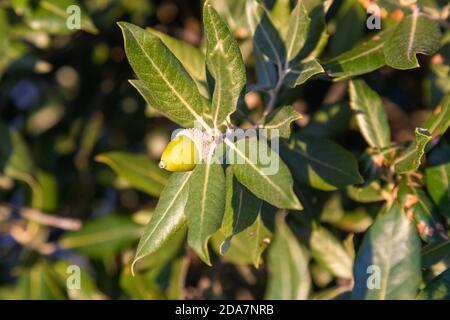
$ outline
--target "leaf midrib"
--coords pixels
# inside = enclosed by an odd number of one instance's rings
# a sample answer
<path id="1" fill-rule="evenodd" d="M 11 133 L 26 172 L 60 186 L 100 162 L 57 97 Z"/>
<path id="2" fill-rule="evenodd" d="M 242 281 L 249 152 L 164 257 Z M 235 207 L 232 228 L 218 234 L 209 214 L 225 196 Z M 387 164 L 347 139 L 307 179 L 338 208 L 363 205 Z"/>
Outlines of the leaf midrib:
<path id="1" fill-rule="evenodd" d="M 195 111 L 190 105 L 173 86 L 168 80 L 160 69 L 155 63 L 151 57 L 148 54 L 144 48 L 145 43 L 148 37 L 144 36 L 143 39 L 143 44 L 140 43 L 137 38 L 134 34 L 134 32 L 129 29 L 128 29 L 130 33 L 131 34 L 141 50 L 152 65 L 166 84 L 175 94 L 178 98 L 185 106 L 188 110 L 204 128 L 204 129 L 208 130 L 210 129 L 208 125 L 204 122 L 203 118 L 198 114 Z M 162 40 L 157 39 L 160 41 Z"/>

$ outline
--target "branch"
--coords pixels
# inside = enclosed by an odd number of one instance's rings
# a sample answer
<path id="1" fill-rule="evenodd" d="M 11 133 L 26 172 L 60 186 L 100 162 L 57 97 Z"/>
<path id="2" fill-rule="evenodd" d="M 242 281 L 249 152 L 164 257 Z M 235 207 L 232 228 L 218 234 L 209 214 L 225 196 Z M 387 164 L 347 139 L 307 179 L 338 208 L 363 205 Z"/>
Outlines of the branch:
<path id="1" fill-rule="evenodd" d="M 79 219 L 67 218 L 47 214 L 40 211 L 36 209 L 28 208 L 24 207 L 18 208 L 8 205 L 0 205 L 0 211 L 10 211 L 14 209 L 18 210 L 18 211 L 23 218 L 34 221 L 47 226 L 58 228 L 65 230 L 75 231 L 80 229 L 82 225 L 81 221 Z"/>

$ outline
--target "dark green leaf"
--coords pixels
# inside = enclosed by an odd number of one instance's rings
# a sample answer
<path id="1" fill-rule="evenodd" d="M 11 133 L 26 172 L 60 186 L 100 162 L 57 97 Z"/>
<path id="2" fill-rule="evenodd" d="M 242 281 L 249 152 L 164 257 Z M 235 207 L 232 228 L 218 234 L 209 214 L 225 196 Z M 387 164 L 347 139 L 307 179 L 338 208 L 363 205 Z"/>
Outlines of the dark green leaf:
<path id="1" fill-rule="evenodd" d="M 338 102 L 333 104 L 325 105 L 315 112 L 305 128 L 301 132 L 305 134 L 323 137 L 326 138 L 334 138 L 338 136 L 344 132 L 348 127 L 352 114 L 351 110 L 347 103 L 342 102 Z"/>
<path id="2" fill-rule="evenodd" d="M 415 171 L 418 169 L 421 163 L 422 157 L 425 153 L 425 149 L 428 143 L 432 138 L 431 134 L 425 129 L 420 128 L 416 128 L 415 133 L 416 139 L 414 143 L 408 148 L 403 151 L 395 160 L 393 165 L 396 173 L 405 173 Z"/>
<path id="3" fill-rule="evenodd" d="M 346 279 L 352 279 L 352 273 L 353 261 L 349 254 L 345 249 L 341 242 L 329 231 L 323 227 L 318 227 L 313 230 L 309 239 L 311 255 L 317 262 L 335 276 Z"/>
<path id="4" fill-rule="evenodd" d="M 188 243 L 206 264 L 211 265 L 208 248 L 208 241 L 213 234 L 220 228 L 224 212 L 225 202 L 225 176 L 221 164 L 206 163 L 202 163 L 196 165 L 189 183 L 189 188 L 190 192 L 186 206 L 185 213 L 187 218 L 188 232 Z"/>
<path id="5" fill-rule="evenodd" d="M 73 249 L 91 257 L 105 257 L 113 254 L 137 241 L 142 231 L 141 227 L 126 217 L 118 215 L 109 215 L 102 218 L 92 220 L 86 223 L 81 230 L 64 234 L 59 243 L 63 249 Z"/>
<path id="6" fill-rule="evenodd" d="M 255 137 L 247 139 L 241 139 L 235 144 L 229 140 L 225 141 L 230 149 L 231 157 L 235 158 L 230 162 L 235 175 L 239 181 L 258 197 L 277 207 L 296 210 L 301 210 L 302 206 L 300 203 L 293 190 L 293 180 L 289 169 L 279 157 L 277 153 L 270 148 L 265 141 L 259 141 Z"/>
<path id="7" fill-rule="evenodd" d="M 188 187 L 192 176 L 192 172 L 174 173 L 170 178 L 168 183 L 164 189 L 150 221 L 147 225 L 142 235 L 133 261 L 132 268 L 137 261 L 159 249 L 184 226 L 186 221 L 185 212 L 185 207 L 188 197 Z"/>
<path id="8" fill-rule="evenodd" d="M 289 139 L 291 132 L 291 124 L 303 116 L 297 112 L 292 106 L 284 106 L 277 109 L 268 116 L 264 125 L 261 126 L 262 128 L 271 130 L 275 129 L 278 130 L 278 133 L 281 138 Z"/>
<path id="9" fill-rule="evenodd" d="M 364 35 L 366 28 L 365 28 L 367 16 L 366 12 L 361 4 L 358 0 L 343 0 L 336 15 L 336 25 L 335 27 L 337 31 L 332 35 L 329 42 L 331 54 L 334 56 L 338 55 L 352 48 L 357 41 Z"/>
<path id="10" fill-rule="evenodd" d="M 450 94 L 446 94 L 440 103 L 435 109 L 424 125 L 424 129 L 425 128 L 434 136 L 439 135 L 443 135 L 446 131 L 450 125 Z"/>
<path id="11" fill-rule="evenodd" d="M 261 210 L 254 221 L 250 226 L 233 236 L 228 249 L 224 255 L 223 253 L 223 260 L 240 265 L 248 265 L 252 264 L 257 269 L 261 264 L 261 256 L 271 241 L 272 235 L 271 231 L 266 226 L 262 216 L 263 212 Z M 214 235 L 212 239 L 217 252 L 220 253 L 221 247 L 225 239 L 224 232 L 220 231 Z"/>
<path id="12" fill-rule="evenodd" d="M 437 205 L 441 214 L 447 222 L 450 222 L 450 212 L 448 208 L 450 208 L 450 148 L 447 144 L 443 144 L 432 151 L 428 160 L 428 165 L 426 169 L 426 184 L 428 192 L 436 205 Z"/>
<path id="13" fill-rule="evenodd" d="M 375 300 L 394 299 L 412 299 L 416 296 L 421 276 L 420 255 L 420 240 L 413 225 L 406 217 L 399 207 L 393 205 L 387 212 L 378 217 L 365 236 L 356 258 L 354 271 L 355 285 L 352 294 L 353 299 L 371 299 Z"/>
<path id="14" fill-rule="evenodd" d="M 266 9 L 263 4 L 261 4 L 259 0 L 250 0 L 246 2 L 246 12 L 250 28 L 254 34 L 254 42 L 263 53 L 274 63 L 280 67 L 282 67 L 285 60 L 286 52 L 285 47 L 279 34 L 272 23 Z"/>
<path id="15" fill-rule="evenodd" d="M 406 212 L 407 216 L 416 224 L 418 232 L 423 241 L 433 243 L 441 239 L 446 236 L 443 235 L 444 227 L 441 222 L 439 214 L 436 207 L 429 198 L 425 191 L 421 189 L 419 185 L 410 176 L 405 176 L 400 182 L 397 194 L 398 200 L 399 202 Z"/>
<path id="16" fill-rule="evenodd" d="M 299 181 L 320 190 L 335 190 L 351 184 L 358 184 L 363 182 L 358 170 L 358 166 L 356 160 L 353 155 L 335 143 L 326 139 L 303 135 L 298 135 L 293 137 L 289 143 L 281 142 L 281 155 L 291 169 L 295 178 Z"/>
<path id="17" fill-rule="evenodd" d="M 371 72 L 385 65 L 385 60 L 383 50 L 386 40 L 391 35 L 386 31 L 371 37 L 370 39 L 363 41 L 350 50 L 343 53 L 324 64 L 324 67 L 328 75 L 337 80 L 341 80 Z"/>
<path id="18" fill-rule="evenodd" d="M 429 282 L 423 290 L 422 289 L 417 298 L 419 299 L 438 300 L 450 300 L 450 269 L 447 269 Z"/>
<path id="19" fill-rule="evenodd" d="M 121 27 L 125 41 L 125 50 L 129 61 L 136 74 L 141 81 L 137 87 L 138 91 L 144 96 L 152 107 L 156 108 L 162 113 L 175 122 L 185 127 L 193 127 L 196 121 L 207 128 L 206 122 L 202 119 L 202 112 L 209 109 L 209 103 L 199 92 L 195 83 L 179 61 L 157 36 L 138 27 L 129 23 L 122 22 L 118 24 Z"/>
<path id="20" fill-rule="evenodd" d="M 443 240 L 438 242 L 437 242 L 426 245 L 422 250 L 422 268 L 429 268 L 437 263 L 446 259 L 450 256 L 450 240 Z"/>
<path id="21" fill-rule="evenodd" d="M 293 88 L 302 84 L 315 75 L 319 74 L 324 72 L 324 70 L 320 64 L 317 60 L 313 59 L 314 60 L 308 60 L 292 66 L 288 69 L 286 75 L 284 79 L 284 84 L 289 87 Z"/>
<path id="22" fill-rule="evenodd" d="M 229 247 L 233 236 L 243 231 L 249 227 L 255 222 L 262 205 L 262 201 L 255 196 L 246 188 L 238 182 L 233 173 L 231 167 L 228 167 L 226 173 L 226 195 L 225 212 L 221 229 L 225 239 L 220 248 L 221 254 L 225 254 Z"/>
<path id="23" fill-rule="evenodd" d="M 25 268 L 21 270 L 16 289 L 17 291 L 17 298 L 23 300 L 63 300 L 68 298 L 64 289 L 63 282 L 58 279 L 58 275 L 53 271 L 52 266 L 45 262 L 39 262 L 33 266 Z"/>

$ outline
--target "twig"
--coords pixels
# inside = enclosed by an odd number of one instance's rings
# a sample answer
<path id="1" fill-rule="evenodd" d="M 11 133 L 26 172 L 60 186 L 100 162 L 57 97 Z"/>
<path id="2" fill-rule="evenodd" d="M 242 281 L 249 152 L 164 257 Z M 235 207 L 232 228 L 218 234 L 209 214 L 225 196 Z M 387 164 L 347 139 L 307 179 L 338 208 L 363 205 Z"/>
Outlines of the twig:
<path id="1" fill-rule="evenodd" d="M 278 66 L 278 72 L 279 76 L 278 81 L 275 87 L 269 91 L 270 99 L 268 103 L 267 107 L 263 114 L 263 118 L 264 117 L 271 113 L 275 106 L 276 100 L 280 90 L 283 84 L 285 76 L 286 76 L 286 71 L 284 68 L 283 70 L 281 66 Z"/>
<path id="2" fill-rule="evenodd" d="M 9 205 L 0 205 L 0 211 L 6 210 L 11 211 L 9 210 L 17 209 L 21 216 L 26 219 L 34 221 L 47 226 L 59 228 L 65 230 L 75 231 L 80 229 L 82 225 L 81 221 L 78 219 L 69 218 L 65 218 L 47 214 L 35 209 L 23 207 L 19 208 L 15 208 Z"/>

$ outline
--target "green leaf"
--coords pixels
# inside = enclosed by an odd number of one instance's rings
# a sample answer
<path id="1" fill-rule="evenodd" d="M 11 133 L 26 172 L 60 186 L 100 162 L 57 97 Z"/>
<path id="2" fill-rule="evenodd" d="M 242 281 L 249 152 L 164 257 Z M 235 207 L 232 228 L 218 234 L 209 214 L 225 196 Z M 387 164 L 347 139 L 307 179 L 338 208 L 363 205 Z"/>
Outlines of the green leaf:
<path id="1" fill-rule="evenodd" d="M 25 182 L 32 189 L 32 207 L 40 209 L 44 203 L 44 197 L 42 187 L 36 179 L 35 174 L 36 174 L 32 158 L 25 143 L 19 133 L 0 122 L 0 173 L 11 178 Z"/>
<path id="2" fill-rule="evenodd" d="M 37 5 L 32 8 L 30 3 L 30 9 L 25 12 L 26 19 L 31 28 L 35 30 L 43 30 L 52 34 L 65 34 L 73 32 L 73 30 L 68 28 L 72 15 L 78 11 L 69 11 L 68 8 L 74 5 L 80 10 L 80 5 L 78 1 L 68 0 L 38 0 Z M 83 9 L 80 12 L 80 25 L 81 29 L 90 33 L 97 34 L 98 31 L 90 18 Z"/>
<path id="3" fill-rule="evenodd" d="M 11 129 L 1 122 L 0 123 L 0 172 L 12 178 L 22 180 L 27 180 L 26 176 L 31 176 L 34 170 L 31 156 L 28 151 L 25 143 L 19 134 L 15 130 Z"/>
<path id="4" fill-rule="evenodd" d="M 438 207 L 441 214 L 446 220 L 448 224 L 450 221 L 450 212 L 448 209 L 450 206 L 450 146 L 443 144 L 436 148 L 431 152 L 426 170 L 426 182 L 427 190 L 433 201 Z"/>
<path id="5" fill-rule="evenodd" d="M 31 267 L 27 267 L 21 270 L 16 289 L 17 291 L 17 298 L 21 300 L 63 300 L 67 299 L 63 284 L 58 278 L 58 276 L 54 271 L 51 265 L 44 261 L 41 261 Z"/>
<path id="6" fill-rule="evenodd" d="M 420 240 L 414 226 L 406 217 L 399 207 L 394 205 L 378 218 L 365 235 L 363 241 L 356 258 L 354 271 L 355 283 L 352 295 L 354 299 L 388 300 L 397 299 L 412 299 L 416 296 L 421 277 L 420 254 Z M 372 289 L 369 290 L 368 283 Z M 376 266 L 374 270 L 372 266 Z M 377 279 L 381 280 L 377 283 Z"/>
<path id="7" fill-rule="evenodd" d="M 203 111 L 209 109 L 209 102 L 199 92 L 194 81 L 174 55 L 157 36 L 138 27 L 129 23 L 123 22 L 118 23 L 123 33 L 125 44 L 125 50 L 130 64 L 141 82 L 131 82 L 146 99 L 149 104 L 173 121 L 185 127 L 193 127 L 196 121 L 205 127 L 207 126 L 201 115 Z"/>
<path id="8" fill-rule="evenodd" d="M 144 257 L 155 252 L 167 243 L 186 223 L 185 208 L 187 202 L 189 190 L 189 183 L 192 176 L 192 172 L 187 172 L 183 173 L 174 173 L 170 178 L 162 193 L 154 212 L 141 237 L 132 265 L 132 271 L 134 271 L 134 264 Z"/>
<path id="9" fill-rule="evenodd" d="M 302 135 L 296 135 L 288 142 L 281 142 L 281 155 L 291 169 L 296 180 L 300 182 L 320 190 L 327 190 L 325 191 L 335 190 L 351 184 L 358 184 L 363 182 L 358 170 L 358 165 L 356 160 L 352 154 L 335 143 L 325 139 L 312 136 Z"/>
<path id="10" fill-rule="evenodd" d="M 279 32 L 283 39 L 284 37 L 285 39 L 287 28 L 286 21 L 286 17 L 290 15 L 291 11 L 291 5 L 290 0 L 276 0 L 270 12 L 270 16 L 271 20 L 276 28 Z"/>
<path id="11" fill-rule="evenodd" d="M 169 174 L 165 171 L 159 168 L 156 163 L 145 155 L 137 155 L 129 153 L 114 151 L 105 153 L 96 156 L 96 161 L 103 163 L 111 167 L 119 176 L 124 178 L 128 183 L 139 190 L 154 196 L 159 196 L 162 190 L 167 183 Z"/>
<path id="12" fill-rule="evenodd" d="M 289 19 L 288 26 L 285 43 L 286 43 L 287 59 L 289 61 L 295 60 L 298 55 L 300 51 L 303 47 L 307 39 L 311 23 L 311 19 L 310 19 L 302 1 L 298 1 L 296 6 L 292 12 Z"/>
<path id="13" fill-rule="evenodd" d="M 364 203 L 368 203 L 382 201 L 386 199 L 383 195 L 382 189 L 378 181 L 375 181 L 364 187 L 352 186 L 347 187 L 347 193 L 350 199 L 359 202 Z"/>
<path id="14" fill-rule="evenodd" d="M 269 273 L 268 286 L 265 295 L 265 299 L 284 300 L 307 300 L 311 288 L 311 280 L 308 268 L 309 258 L 305 248 L 301 246 L 295 236 L 289 228 L 285 221 L 285 214 L 278 214 L 276 218 L 275 236 L 273 242 L 269 248 L 268 257 Z"/>
<path id="15" fill-rule="evenodd" d="M 215 83 L 212 100 L 211 112 L 212 120 L 216 127 L 220 127 L 223 123 L 236 109 L 238 100 L 241 96 L 246 84 L 246 71 L 243 59 L 237 42 L 234 38 L 227 26 L 213 7 L 206 0 L 203 11 L 203 20 L 205 32 L 207 49 L 206 60 L 208 70 L 213 78 Z"/>
<path id="16" fill-rule="evenodd" d="M 313 115 L 305 128 L 301 132 L 305 134 L 312 135 L 319 137 L 330 138 L 334 138 L 345 132 L 349 125 L 352 114 L 351 110 L 347 103 L 343 102 L 339 102 L 337 103 L 321 106 Z"/>
<path id="17" fill-rule="evenodd" d="M 416 139 L 414 143 L 408 148 L 403 151 L 395 160 L 393 164 L 395 173 L 405 173 L 415 171 L 418 169 L 421 163 L 422 157 L 425 153 L 425 149 L 428 143 L 432 138 L 431 134 L 425 129 L 420 128 L 416 128 L 415 133 Z"/>
<path id="18" fill-rule="evenodd" d="M 422 289 L 417 298 L 419 299 L 436 300 L 450 300 L 450 269 L 447 269 L 429 282 L 423 290 Z"/>
<path id="19" fill-rule="evenodd" d="M 419 54 L 431 55 L 439 49 L 441 33 L 438 23 L 416 9 L 412 14 L 404 18 L 399 24 L 389 39 L 383 47 L 387 65 L 397 69 L 409 69 L 419 67 L 416 55 Z"/>
<path id="20" fill-rule="evenodd" d="M 226 19 L 228 25 L 233 32 L 239 29 L 245 30 L 247 28 L 246 21 L 245 6 L 243 5 L 241 0 L 229 0 L 225 2 L 222 0 L 210 0 L 215 9 Z"/>
<path id="21" fill-rule="evenodd" d="M 185 211 L 187 217 L 188 233 L 188 243 L 206 264 L 211 265 L 208 249 L 208 241 L 213 234 L 220 228 L 224 212 L 225 202 L 225 176 L 221 165 L 212 163 L 202 163 L 196 165 L 189 183 L 189 188 L 190 192 L 188 198 Z"/>
<path id="22" fill-rule="evenodd" d="M 170 237 L 166 238 L 164 242 L 152 251 L 147 254 L 142 256 L 139 260 L 133 260 L 128 263 L 126 267 L 129 268 L 132 274 L 144 273 L 150 269 L 156 275 L 157 275 L 164 271 L 167 265 L 169 264 L 175 259 L 180 256 L 184 247 L 186 236 L 186 228 L 182 226 L 182 227 L 172 234 Z"/>
<path id="23" fill-rule="evenodd" d="M 308 60 L 316 58 L 320 55 L 322 51 L 325 47 L 328 41 L 329 36 L 326 29 L 325 16 L 325 5 L 324 1 L 320 0 L 303 0 L 302 2 L 306 9 L 311 20 L 311 23 L 309 29 L 308 36 L 303 47 L 300 52 L 297 56 L 297 60 Z"/>
<path id="24" fill-rule="evenodd" d="M 273 88 L 276 84 L 278 75 L 277 76 L 277 71 L 275 67 L 263 53 L 262 53 L 255 43 L 253 46 L 253 53 L 255 61 L 255 70 L 257 77 L 258 81 L 256 85 L 258 87 L 265 89 Z"/>
<path id="25" fill-rule="evenodd" d="M 441 222 L 439 214 L 436 207 L 429 198 L 425 191 L 421 189 L 420 185 L 409 176 L 405 176 L 400 182 L 397 194 L 398 201 L 406 212 L 406 215 L 416 224 L 418 232 L 423 241 L 433 243 L 442 239 L 446 235 L 443 235 L 444 227 Z"/>
<path id="26" fill-rule="evenodd" d="M 293 88 L 300 85 L 304 83 L 308 80 L 315 75 L 319 74 L 324 72 L 324 70 L 320 64 L 317 60 L 313 59 L 313 60 L 306 61 L 292 66 L 288 69 L 286 75 L 284 79 L 284 84 L 289 87 Z"/>
<path id="27" fill-rule="evenodd" d="M 195 81 L 200 92 L 207 95 L 206 85 L 205 62 L 205 57 L 201 50 L 185 42 L 172 37 L 164 33 L 151 28 L 147 28 L 146 30 L 151 33 L 159 37 L 161 40 L 180 62 L 189 74 Z"/>
<path id="28" fill-rule="evenodd" d="M 129 268 L 126 267 L 122 269 L 119 280 L 120 286 L 127 295 L 134 300 L 159 300 L 166 299 L 166 295 L 159 285 L 156 278 L 155 272 L 152 270 L 143 273 L 139 273 L 134 276 Z"/>
<path id="29" fill-rule="evenodd" d="M 228 250 L 223 255 L 222 258 L 226 261 L 240 265 L 247 265 L 251 264 L 258 269 L 261 264 L 261 256 L 271 241 L 272 235 L 271 231 L 267 228 L 263 218 L 262 217 L 264 213 L 262 208 L 261 210 L 250 226 L 234 235 L 230 242 Z M 225 237 L 222 230 L 221 230 L 215 234 L 212 239 L 214 246 L 219 254 L 222 254 L 220 251 L 225 239 Z"/>
<path id="30" fill-rule="evenodd" d="M 367 142 L 371 147 L 382 148 L 389 146 L 390 140 L 390 130 L 387 118 L 382 101 L 378 94 L 374 91 L 362 80 L 351 80 L 349 89 L 350 99 L 350 106 L 355 113 L 357 123 L 362 134 Z"/>
<path id="31" fill-rule="evenodd" d="M 284 106 L 275 110 L 275 111 L 268 115 L 265 124 L 260 127 L 269 130 L 275 130 L 273 129 L 279 130 L 279 136 L 282 138 L 289 139 L 291 132 L 291 123 L 303 117 L 302 115 L 296 111 L 292 106 Z"/>
<path id="32" fill-rule="evenodd" d="M 385 59 L 383 51 L 383 48 L 387 39 L 390 35 L 389 31 L 384 31 L 368 39 L 363 41 L 350 50 L 345 52 L 323 64 L 326 71 L 327 75 L 337 80 L 341 80 L 368 73 L 377 69 L 385 65 Z"/>
<path id="33" fill-rule="evenodd" d="M 366 11 L 358 0 L 344 0 L 339 7 L 335 20 L 335 24 L 336 32 L 331 36 L 329 44 L 331 53 L 334 56 L 340 54 L 353 47 L 356 42 L 363 36 L 366 30 L 366 25 L 367 15 Z"/>
<path id="34" fill-rule="evenodd" d="M 81 230 L 64 234 L 59 243 L 62 248 L 76 250 L 90 257 L 106 257 L 116 253 L 120 250 L 132 244 L 137 241 L 142 231 L 141 227 L 126 217 L 118 215 L 109 215 L 105 217 L 92 220 L 86 223 Z"/>
<path id="35" fill-rule="evenodd" d="M 443 97 L 443 98 L 439 105 L 435 109 L 425 123 L 423 127 L 427 129 L 432 135 L 432 136 L 443 135 L 447 130 L 450 125 L 450 93 Z"/>
<path id="36" fill-rule="evenodd" d="M 346 279 L 352 279 L 352 273 L 353 261 L 349 254 L 345 249 L 341 242 L 329 231 L 323 227 L 318 227 L 312 231 L 309 239 L 311 256 L 316 260 L 318 264 L 322 266 L 335 276 Z"/>
<path id="37" fill-rule="evenodd" d="M 246 12 L 248 21 L 250 28 L 254 34 L 254 42 L 263 53 L 274 63 L 280 67 L 283 66 L 285 55 L 286 57 L 285 47 L 281 38 L 278 32 L 273 25 L 268 14 L 266 9 L 263 4 L 261 4 L 259 0 L 250 0 L 246 2 Z"/>
<path id="38" fill-rule="evenodd" d="M 262 205 L 262 201 L 255 196 L 250 191 L 237 181 L 230 166 L 226 169 L 226 194 L 225 211 L 221 229 L 225 238 L 220 248 L 221 255 L 225 254 L 229 247 L 233 236 L 243 231 L 249 227 L 255 222 Z"/>
<path id="39" fill-rule="evenodd" d="M 258 141 L 256 137 L 240 139 L 235 144 L 229 140 L 225 141 L 230 149 L 231 156 L 235 158 L 231 162 L 232 169 L 239 182 L 248 188 L 253 194 L 267 202 L 279 208 L 298 210 L 303 209 L 293 190 L 293 180 L 289 169 L 279 157 L 277 153 L 270 148 L 265 141 Z"/>
<path id="40" fill-rule="evenodd" d="M 168 299 L 175 300 L 181 300 L 185 299 L 185 284 L 186 276 L 188 271 L 189 263 L 189 257 L 185 256 L 176 259 L 172 264 L 171 269 L 169 283 L 167 290 L 167 295 Z"/>
<path id="41" fill-rule="evenodd" d="M 422 248 L 422 253 L 421 251 L 422 259 L 422 268 L 429 268 L 438 263 L 450 257 L 450 239 L 448 240 L 444 240 L 437 242 L 429 244 Z"/>

